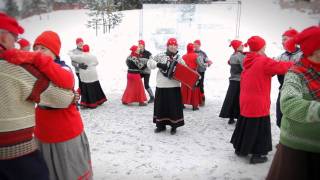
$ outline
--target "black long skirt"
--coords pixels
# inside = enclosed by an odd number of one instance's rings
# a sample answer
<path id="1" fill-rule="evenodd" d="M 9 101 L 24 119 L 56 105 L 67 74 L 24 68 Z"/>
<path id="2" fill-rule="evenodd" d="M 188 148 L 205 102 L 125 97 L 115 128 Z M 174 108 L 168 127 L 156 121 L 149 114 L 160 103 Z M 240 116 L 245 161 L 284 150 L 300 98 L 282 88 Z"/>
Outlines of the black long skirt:
<path id="1" fill-rule="evenodd" d="M 157 124 L 155 125 L 158 127 L 169 125 L 174 128 L 176 128 L 184 125 L 183 105 L 182 102 L 181 90 L 180 87 L 170 88 L 158 88 L 157 86 L 155 94 L 154 109 L 154 115 L 153 122 Z"/>
<path id="2" fill-rule="evenodd" d="M 240 95 L 240 82 L 238 81 L 232 81 L 230 80 L 229 86 L 227 92 L 219 117 L 224 118 L 233 118 L 238 119 L 240 114 L 240 105 L 239 101 Z"/>
<path id="3" fill-rule="evenodd" d="M 241 155 L 255 154 L 258 155 L 267 155 L 270 150 L 271 152 L 272 148 L 271 126 L 270 123 L 270 116 L 268 116 L 257 118 L 250 118 L 244 117 L 240 115 L 240 116 L 236 124 L 236 127 L 234 131 L 232 136 L 231 141 L 236 152 Z"/>
<path id="4" fill-rule="evenodd" d="M 82 82 L 81 85 L 81 106 L 83 106 L 89 108 L 95 108 L 100 105 L 104 103 L 107 99 L 102 89 L 99 81 L 94 81 L 96 82 L 88 83 Z"/>

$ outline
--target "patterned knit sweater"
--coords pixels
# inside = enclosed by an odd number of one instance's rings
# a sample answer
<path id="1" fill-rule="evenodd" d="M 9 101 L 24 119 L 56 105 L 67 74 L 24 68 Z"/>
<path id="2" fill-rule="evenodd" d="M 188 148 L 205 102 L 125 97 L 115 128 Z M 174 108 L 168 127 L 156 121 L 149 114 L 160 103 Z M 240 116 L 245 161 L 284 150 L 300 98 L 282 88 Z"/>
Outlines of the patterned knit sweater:
<path id="1" fill-rule="evenodd" d="M 288 72 L 285 78 L 284 84 L 281 93 L 281 108 L 283 115 L 281 126 L 280 143 L 294 149 L 306 151 L 311 152 L 315 152 L 320 153 L 320 102 L 312 98 L 306 85 L 303 79 L 297 74 L 292 72 Z"/>
<path id="2" fill-rule="evenodd" d="M 46 82 L 40 77 L 40 73 L 33 67 L 33 71 L 27 68 L 10 64 L 0 59 L 0 135 L 0 160 L 5 159 L 10 159 L 22 156 L 30 153 L 36 150 L 37 146 L 33 137 L 33 128 L 35 124 L 35 102 L 37 102 L 41 105 L 57 108 L 63 108 L 68 107 L 73 100 L 74 95 L 72 91 L 66 91 L 55 86 L 47 81 L 47 85 L 43 86 Z"/>

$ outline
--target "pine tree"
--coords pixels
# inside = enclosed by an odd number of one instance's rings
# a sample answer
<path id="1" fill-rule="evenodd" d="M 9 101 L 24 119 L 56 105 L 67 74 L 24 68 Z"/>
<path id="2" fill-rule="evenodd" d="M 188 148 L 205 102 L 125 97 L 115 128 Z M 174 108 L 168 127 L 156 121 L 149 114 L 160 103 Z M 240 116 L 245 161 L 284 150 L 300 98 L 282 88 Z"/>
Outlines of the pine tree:
<path id="1" fill-rule="evenodd" d="M 13 0 L 6 0 L 5 9 L 4 9 L 7 14 L 13 17 L 18 17 L 20 14 L 18 7 L 15 1 Z"/>
<path id="2" fill-rule="evenodd" d="M 98 35 L 98 31 L 101 27 L 103 29 L 103 33 L 109 32 L 110 34 L 110 30 L 119 24 L 120 24 L 123 16 L 121 12 L 118 11 L 118 7 L 116 6 L 112 0 L 86 0 L 87 8 L 91 10 L 90 11 L 87 15 L 91 18 L 90 19 L 87 24 L 87 27 L 92 28 L 96 30 L 96 35 Z"/>
<path id="3" fill-rule="evenodd" d="M 24 0 L 22 6 L 22 17 L 26 17 L 37 14 L 38 16 L 39 14 L 39 18 L 42 19 L 41 14 L 45 13 L 50 12 L 52 11 L 52 7 L 53 7 L 54 0 Z"/>

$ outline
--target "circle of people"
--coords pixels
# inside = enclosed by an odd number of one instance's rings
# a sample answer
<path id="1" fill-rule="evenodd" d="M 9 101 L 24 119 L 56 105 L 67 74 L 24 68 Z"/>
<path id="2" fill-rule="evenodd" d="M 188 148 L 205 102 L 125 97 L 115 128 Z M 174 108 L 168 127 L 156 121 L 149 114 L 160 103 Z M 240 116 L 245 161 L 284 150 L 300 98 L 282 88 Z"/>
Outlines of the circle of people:
<path id="1" fill-rule="evenodd" d="M 1 86 L 0 97 L 0 179 L 31 179 L 38 180 L 86 179 L 93 179 L 89 144 L 78 107 L 87 108 L 95 108 L 108 100 L 101 87 L 96 70 L 98 63 L 97 58 L 90 53 L 90 49 L 81 38 L 76 39 L 77 48 L 68 53 L 72 61 L 78 81 L 78 90 L 74 91 L 75 82 L 72 70 L 60 57 L 61 42 L 58 34 L 52 31 L 45 31 L 38 36 L 33 44 L 33 52 L 29 52 L 30 44 L 27 40 L 18 38 L 19 34 L 23 34 L 24 30 L 15 19 L 4 13 L 0 13 L 0 82 Z M 320 50 L 320 26 L 311 26 L 299 32 L 291 28 L 282 34 L 282 42 L 285 52 L 275 59 L 270 58 L 265 54 L 266 42 L 261 36 L 251 36 L 244 45 L 239 39 L 231 41 L 230 46 L 234 51 L 229 60 L 230 70 L 229 86 L 219 117 L 229 119 L 228 124 L 236 124 L 231 140 L 237 156 L 246 158 L 250 155 L 249 163 L 253 164 L 266 162 L 268 152 L 272 151 L 272 141 L 270 117 L 270 104 L 271 78 L 277 75 L 280 84 L 276 107 L 277 125 L 281 128 L 280 139 L 267 179 L 273 180 L 288 179 L 320 179 Z M 149 103 L 154 103 L 153 123 L 157 126 L 153 132 L 158 133 L 165 131 L 167 126 L 171 127 L 170 134 L 177 134 L 177 128 L 184 125 L 183 109 L 190 104 L 194 111 L 205 105 L 204 82 L 206 69 L 213 63 L 201 49 L 201 41 L 197 40 L 187 45 L 187 53 L 181 57 L 178 52 L 178 42 L 174 37 L 167 40 L 167 50 L 153 57 L 151 53 L 145 49 L 145 42 L 141 40 L 130 48 L 131 53 L 126 60 L 127 70 L 127 85 L 122 98 L 122 104 L 127 105 L 137 102 L 139 106 L 145 106 Z M 149 85 L 151 69 L 157 69 L 155 96 Z M 15 42 L 20 43 L 20 49 L 15 49 Z M 250 47 L 248 52 L 243 52 L 244 46 Z M 147 100 L 145 89 L 151 97 Z"/>

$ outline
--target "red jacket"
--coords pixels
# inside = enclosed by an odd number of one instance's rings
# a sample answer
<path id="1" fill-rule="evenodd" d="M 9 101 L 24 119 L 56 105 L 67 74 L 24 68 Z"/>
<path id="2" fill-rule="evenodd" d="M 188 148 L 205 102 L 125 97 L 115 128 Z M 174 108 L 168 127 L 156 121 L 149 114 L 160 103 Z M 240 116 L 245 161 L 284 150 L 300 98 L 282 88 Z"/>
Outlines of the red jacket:
<path id="1" fill-rule="evenodd" d="M 50 143 L 57 143 L 66 141 L 75 138 L 83 132 L 84 128 L 82 120 L 80 113 L 77 109 L 76 105 L 73 102 L 68 108 L 62 109 L 54 109 L 46 107 L 47 108 L 37 107 L 36 110 L 36 120 L 35 133 L 34 131 L 36 137 L 43 142 Z M 66 67 L 65 63 L 59 60 L 55 60 L 56 64 L 60 66 L 60 71 L 66 71 L 73 77 L 72 72 L 67 70 L 61 67 Z M 73 86 L 73 82 L 66 79 L 64 81 L 62 75 L 58 73 L 56 78 L 60 78 L 59 83 L 64 83 L 69 86 Z"/>
<path id="2" fill-rule="evenodd" d="M 260 54 L 253 52 L 251 52 L 246 55 L 243 64 L 244 69 L 241 74 L 240 88 L 240 113 L 242 116 L 252 118 L 268 116 L 270 113 L 270 106 L 271 102 L 270 98 L 271 86 L 271 80 L 273 75 L 280 74 L 285 74 L 293 63 L 291 62 L 279 62 Z"/>

